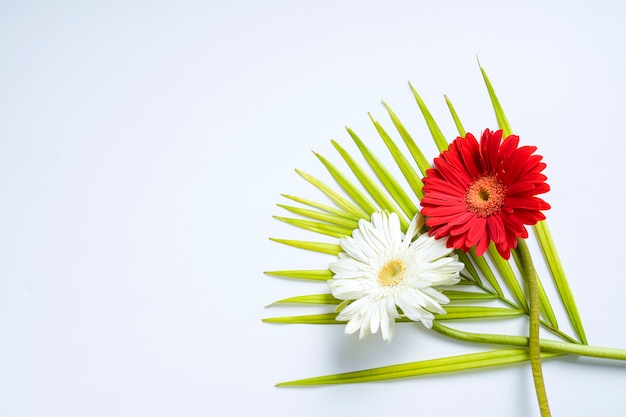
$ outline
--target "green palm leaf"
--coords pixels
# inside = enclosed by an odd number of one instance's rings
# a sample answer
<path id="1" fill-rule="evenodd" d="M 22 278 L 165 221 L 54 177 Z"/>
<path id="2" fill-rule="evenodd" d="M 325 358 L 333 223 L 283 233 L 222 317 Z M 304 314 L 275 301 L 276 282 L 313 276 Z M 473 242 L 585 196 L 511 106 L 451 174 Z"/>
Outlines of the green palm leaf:
<path id="1" fill-rule="evenodd" d="M 465 138 L 466 132 L 451 102 L 448 97 L 444 95 L 445 100 L 458 131 L 460 136 Z"/>
<path id="2" fill-rule="evenodd" d="M 504 308 L 477 306 L 446 306 L 447 314 L 434 314 L 436 320 L 460 320 L 482 318 L 494 318 L 518 316 L 525 314 L 524 310 L 518 310 L 510 308 Z M 271 323 L 296 324 L 346 324 L 336 320 L 338 313 L 328 313 L 292 316 L 275 317 L 262 319 L 264 322 Z M 398 322 L 413 322 L 409 319 L 404 317 L 396 320 Z"/>
<path id="3" fill-rule="evenodd" d="M 494 300 L 498 299 L 498 296 L 494 294 L 481 292 L 457 291 L 449 290 L 444 290 L 443 293 L 452 301 L 471 301 L 490 300 Z"/>
<path id="4" fill-rule="evenodd" d="M 582 322 L 574 298 L 572 291 L 566 278 L 565 273 L 548 228 L 547 222 L 543 221 L 537 224 L 534 229 L 539 240 L 542 252 L 546 261 L 560 297 L 568 315 L 569 320 L 581 343 L 588 344 Z"/>
<path id="5" fill-rule="evenodd" d="M 286 198 L 292 200 L 304 205 L 319 209 L 319 210 L 348 220 L 352 220 L 356 223 L 361 218 L 354 214 L 343 210 L 339 209 L 320 203 L 311 200 L 298 197 L 286 194 L 280 194 Z"/>
<path id="6" fill-rule="evenodd" d="M 271 276 L 298 279 L 321 281 L 325 282 L 329 279 L 331 279 L 333 274 L 330 270 L 279 270 L 277 271 L 265 271 L 264 273 Z"/>
<path id="7" fill-rule="evenodd" d="M 527 301 L 524 293 L 508 261 L 504 260 L 498 253 L 493 244 L 491 244 L 488 249 L 488 253 L 489 257 L 494 264 L 500 276 L 511 292 L 516 301 L 518 306 L 526 310 L 528 309 Z"/>
<path id="8" fill-rule="evenodd" d="M 310 295 L 291 297 L 274 302 L 273 304 L 287 303 L 296 304 L 328 304 L 337 305 L 342 302 L 330 294 L 314 294 Z M 265 273 L 270 275 L 281 276 L 292 278 L 319 280 L 326 280 L 332 277 L 331 271 L 271 271 Z M 498 299 L 496 295 L 488 293 L 478 292 L 462 291 L 444 290 L 443 293 L 452 301 L 472 301 L 491 300 Z M 510 315 L 518 315 L 516 313 Z"/>
<path id="9" fill-rule="evenodd" d="M 426 105 L 417 92 L 414 87 L 410 83 L 410 87 L 417 102 L 419 108 L 427 124 L 428 128 L 435 143 L 440 152 L 442 152 L 448 148 L 449 144 L 445 137 L 432 116 Z"/>
<path id="10" fill-rule="evenodd" d="M 270 238 L 270 240 L 290 246 L 294 247 L 322 253 L 334 255 L 338 255 L 342 250 L 340 244 L 333 244 L 317 242 L 312 242 L 297 240 Z"/>
<path id="11" fill-rule="evenodd" d="M 479 62 L 479 67 L 489 95 L 495 114 L 499 128 L 503 130 L 503 138 L 512 134 L 512 130 L 498 98 L 496 95 L 492 85 L 484 69 Z"/>
<path id="12" fill-rule="evenodd" d="M 292 218 L 288 218 L 279 216 L 274 216 L 275 219 L 280 220 L 284 222 L 301 228 L 307 230 L 337 238 L 348 236 L 352 235 L 352 229 L 344 227 L 331 225 L 326 223 Z"/>
<path id="13" fill-rule="evenodd" d="M 455 356 L 376 368 L 358 371 L 298 380 L 277 384 L 277 386 L 296 386 L 369 382 L 430 375 L 451 372 L 504 365 L 528 361 L 529 357 L 527 349 L 501 349 L 492 351 Z M 560 354 L 549 353 L 542 353 L 542 359 L 558 356 Z"/>
<path id="14" fill-rule="evenodd" d="M 277 206 L 282 208 L 295 214 L 339 226 L 346 228 L 350 230 L 354 230 L 359 225 L 357 220 L 348 219 L 344 217 L 315 210 L 304 209 L 299 207 L 290 206 L 282 204 L 277 204 Z"/>
<path id="15" fill-rule="evenodd" d="M 305 304 L 314 304 L 337 305 L 342 301 L 337 299 L 330 294 L 312 294 L 314 295 L 309 295 L 292 297 L 276 301 L 274 304 L 284 303 Z"/>

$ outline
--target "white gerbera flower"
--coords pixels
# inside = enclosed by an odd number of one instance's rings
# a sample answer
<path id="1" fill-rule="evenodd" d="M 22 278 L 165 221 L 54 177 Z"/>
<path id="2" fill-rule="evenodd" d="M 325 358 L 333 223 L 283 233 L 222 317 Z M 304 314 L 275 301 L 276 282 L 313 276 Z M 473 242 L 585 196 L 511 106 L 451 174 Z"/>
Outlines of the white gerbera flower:
<path id="1" fill-rule="evenodd" d="M 338 314 L 337 321 L 348 321 L 345 330 L 345 334 L 351 334 L 360 329 L 360 339 L 381 330 L 383 340 L 392 340 L 395 327 L 395 319 L 400 317 L 398 307 L 405 316 L 414 321 L 419 321 L 428 328 L 432 327 L 433 313 L 446 314 L 440 304 L 447 304 L 450 300 L 433 286 L 454 285 L 459 281 L 459 274 L 465 265 L 458 261 L 456 256 L 450 256 L 452 249 L 446 247 L 445 240 L 438 240 L 423 233 L 413 242 L 419 228 L 418 223 L 422 220 L 419 214 L 413 219 L 405 237 L 402 233 L 398 216 L 394 213 L 378 212 L 372 215 L 371 223 L 361 218 L 358 229 L 354 230 L 352 237 L 342 238 L 340 244 L 344 252 L 340 252 L 338 260 L 328 266 L 335 276 L 328 281 L 333 297 L 343 300 L 354 300 Z"/>

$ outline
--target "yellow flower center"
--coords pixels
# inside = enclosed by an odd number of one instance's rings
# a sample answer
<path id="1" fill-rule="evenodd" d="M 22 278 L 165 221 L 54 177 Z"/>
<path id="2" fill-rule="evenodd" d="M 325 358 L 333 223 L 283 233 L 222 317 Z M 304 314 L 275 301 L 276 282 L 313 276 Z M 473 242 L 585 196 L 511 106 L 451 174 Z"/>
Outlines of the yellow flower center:
<path id="1" fill-rule="evenodd" d="M 465 200 L 468 210 L 475 213 L 480 217 L 487 217 L 494 213 L 500 212 L 502 206 L 504 202 L 506 194 L 506 188 L 495 175 L 486 175 L 475 180 L 469 187 L 465 196 Z"/>
<path id="2" fill-rule="evenodd" d="M 406 266 L 401 260 L 397 259 L 392 259 L 386 263 L 380 271 L 378 275 L 378 279 L 381 285 L 386 286 L 394 286 L 398 284 L 402 280 L 404 275 L 406 271 Z"/>

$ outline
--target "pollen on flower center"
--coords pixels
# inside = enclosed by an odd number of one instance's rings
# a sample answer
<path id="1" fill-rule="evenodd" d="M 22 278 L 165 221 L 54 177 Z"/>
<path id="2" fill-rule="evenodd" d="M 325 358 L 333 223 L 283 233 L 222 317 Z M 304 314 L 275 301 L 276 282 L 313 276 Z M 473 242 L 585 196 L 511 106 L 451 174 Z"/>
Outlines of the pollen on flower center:
<path id="1" fill-rule="evenodd" d="M 397 259 L 392 259 L 386 263 L 380 271 L 378 275 L 378 279 L 381 285 L 386 286 L 394 286 L 398 284 L 403 278 L 406 271 L 406 266 L 401 260 Z"/>
<path id="2" fill-rule="evenodd" d="M 475 213 L 480 217 L 487 217 L 494 213 L 500 212 L 502 206 L 504 202 L 506 194 L 506 188 L 498 178 L 494 175 L 488 175 L 477 178 L 469 187 L 465 196 L 465 200 L 468 210 Z"/>

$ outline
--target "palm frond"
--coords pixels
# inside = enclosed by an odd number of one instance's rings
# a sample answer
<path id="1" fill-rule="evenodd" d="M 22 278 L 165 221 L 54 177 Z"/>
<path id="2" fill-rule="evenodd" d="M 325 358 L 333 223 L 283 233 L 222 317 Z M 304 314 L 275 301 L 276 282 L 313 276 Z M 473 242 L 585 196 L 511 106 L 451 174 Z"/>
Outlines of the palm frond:
<path id="1" fill-rule="evenodd" d="M 352 129 L 346 129 L 358 152 L 352 152 L 332 139 L 331 144 L 347 168 L 338 167 L 320 153 L 314 153 L 335 182 L 335 186 L 328 185 L 311 175 L 296 169 L 298 174 L 326 196 L 335 206 L 283 193 L 284 198 L 301 205 L 281 204 L 277 206 L 301 218 L 279 216 L 275 218 L 304 230 L 336 239 L 351 235 L 361 219 L 369 220 L 372 213 L 381 209 L 398 214 L 403 231 L 407 229 L 409 222 L 418 211 L 419 201 L 422 197 L 423 177 L 431 165 L 404 125 L 386 102 L 382 103 L 400 138 L 397 142 L 370 113 L 369 118 L 388 152 L 392 162 L 387 166 Z M 478 257 L 473 249 L 467 253 L 457 251 L 458 258 L 465 264 L 461 282 L 453 289 L 448 288 L 443 291 L 452 302 L 445 307 L 447 315 L 435 315 L 435 320 L 465 320 L 516 317 L 528 314 L 528 303 L 519 278 L 509 261 L 505 261 L 491 244 L 486 257 Z M 291 382 L 284 385 L 301 385 L 368 381 L 445 372 L 526 361 L 528 357 L 526 349 L 503 349 L 490 352 L 453 357 Z M 534 227 L 539 244 L 574 332 L 582 343 L 587 343 L 581 320 L 546 223 L 541 222 Z M 540 280 L 538 280 L 543 327 L 568 342 L 575 340 L 559 328 L 554 309 Z M 410 88 L 434 142 L 440 152 L 448 148 L 448 142 L 425 103 L 411 83 Z M 265 318 L 264 322 L 272 323 L 325 324 L 341 324 L 336 319 L 338 312 Z M 338 255 L 342 250 L 338 243 L 331 243 L 272 238 L 277 243 L 325 254 Z M 332 272 L 326 269 L 314 270 L 269 270 L 268 275 L 293 279 L 323 281 L 332 278 Z M 272 304 L 344 305 L 330 294 L 295 295 Z M 479 66 L 500 128 L 506 136 L 511 133 L 511 128 L 486 72 Z M 460 136 L 465 136 L 466 132 L 451 101 L 444 95 L 448 109 Z M 400 173 L 410 188 L 405 189 L 394 175 L 394 170 Z M 521 271 L 515 249 L 512 258 L 518 262 L 517 271 Z M 505 306 L 494 307 L 490 304 L 495 301 Z M 410 321 L 402 317 L 399 322 Z"/>

